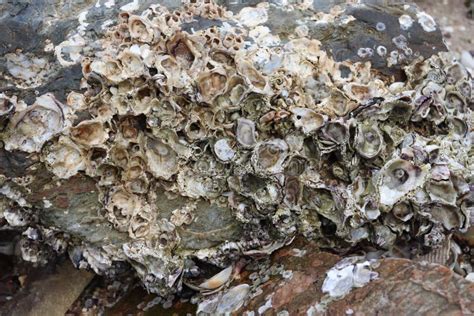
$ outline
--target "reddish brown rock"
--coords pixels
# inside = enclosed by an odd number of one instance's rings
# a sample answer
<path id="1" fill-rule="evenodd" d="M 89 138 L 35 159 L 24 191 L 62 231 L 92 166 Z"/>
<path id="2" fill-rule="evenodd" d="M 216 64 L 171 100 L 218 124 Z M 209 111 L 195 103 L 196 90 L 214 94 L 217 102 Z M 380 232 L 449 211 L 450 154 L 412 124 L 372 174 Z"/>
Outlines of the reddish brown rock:
<path id="1" fill-rule="evenodd" d="M 380 261 L 380 267 L 376 269 L 379 274 L 379 279 L 368 284 L 361 288 L 354 290 L 341 300 L 331 304 L 326 312 L 330 315 L 346 315 L 346 310 L 352 310 L 355 315 L 371 315 L 375 314 L 394 315 L 472 315 L 474 311 L 474 284 L 453 273 L 449 268 L 437 264 L 419 263 L 403 259 L 385 259 Z"/>
<path id="2" fill-rule="evenodd" d="M 330 302 L 324 311 L 318 311 L 314 306 L 323 301 L 328 301 L 321 289 L 326 273 L 341 258 L 335 255 L 323 252 L 319 252 L 311 245 L 305 255 L 300 257 L 292 255 L 293 251 L 284 248 L 275 254 L 274 261 L 284 265 L 286 270 L 293 271 L 293 276 L 287 280 L 280 276 L 274 276 L 262 286 L 263 292 L 252 300 L 244 307 L 235 314 L 240 315 L 247 311 L 253 311 L 257 316 L 259 308 L 267 304 L 271 296 L 271 307 L 265 310 L 264 315 L 276 315 L 282 311 L 287 311 L 291 315 L 307 315 L 308 308 L 312 310 L 314 315 L 345 315 L 352 313 L 356 315 L 468 315 L 474 314 L 474 283 L 465 280 L 445 266 L 402 259 L 385 259 L 378 261 L 376 270 L 379 274 L 378 279 L 369 283 L 363 287 L 354 289 L 347 295 L 341 299 Z"/>

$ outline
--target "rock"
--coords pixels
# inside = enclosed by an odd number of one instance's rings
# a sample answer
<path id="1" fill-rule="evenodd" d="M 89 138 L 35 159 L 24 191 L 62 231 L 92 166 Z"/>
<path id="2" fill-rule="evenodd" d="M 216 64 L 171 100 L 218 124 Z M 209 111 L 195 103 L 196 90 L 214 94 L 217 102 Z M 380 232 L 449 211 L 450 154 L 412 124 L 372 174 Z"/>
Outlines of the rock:
<path id="1" fill-rule="evenodd" d="M 66 261 L 59 265 L 54 273 L 47 273 L 33 281 L 28 287 L 19 293 L 0 310 L 0 315 L 10 315 L 14 316 L 18 315 L 25 316 L 48 315 L 55 316 L 64 315 L 69 307 L 80 294 L 92 279 L 95 274 L 82 270 L 78 270 L 73 267 L 70 262 Z"/>
<path id="2" fill-rule="evenodd" d="M 376 270 L 379 274 L 379 279 L 372 282 L 361 288 L 355 290 L 341 300 L 331 303 L 326 311 L 330 315 L 343 315 L 349 310 L 354 311 L 354 315 L 362 315 L 383 313 L 389 315 L 395 314 L 400 315 L 466 315 L 474 313 L 474 284 L 457 275 L 447 267 L 435 264 L 419 263 L 404 259 L 385 259 L 380 261 L 380 267 Z"/>
<path id="3" fill-rule="evenodd" d="M 0 4 L 0 11 L 5 12 L 0 18 L 0 27 L 6 30 L 0 36 L 0 73 L 9 80 L 0 80 L 0 93 L 14 95 L 28 103 L 32 102 L 37 94 L 51 92 L 62 102 L 70 91 L 79 90 L 82 76 L 79 59 L 93 53 L 96 47 L 87 47 L 86 43 L 91 43 L 99 36 L 104 23 L 114 20 L 120 9 L 131 1 L 118 0 L 111 6 L 105 1 L 83 1 L 63 3 L 32 1 Z M 410 6 L 405 10 L 399 6 L 387 7 L 359 5 L 350 6 L 347 12 L 355 18 L 347 21 L 321 22 L 309 19 L 311 10 L 328 12 L 329 7 L 342 1 L 323 2 L 315 1 L 312 7 L 308 8 L 307 12 L 299 10 L 286 11 L 284 6 L 278 5 L 269 9 L 269 19 L 265 24 L 283 39 L 287 38 L 300 25 L 295 21 L 302 21 L 307 26 L 309 34 L 322 42 L 324 48 L 337 60 L 370 61 L 382 74 L 399 78 L 404 77 L 402 67 L 419 55 L 428 57 L 437 52 L 446 50 L 438 29 L 434 32 L 424 32 L 421 26 L 415 22 L 411 30 L 400 30 L 398 19 L 401 14 L 415 14 L 415 8 Z M 39 178 L 31 193 L 26 195 L 26 200 L 33 206 L 42 208 L 43 200 L 54 201 L 52 208 L 40 214 L 41 220 L 62 229 L 81 239 L 98 241 L 110 232 L 107 225 L 98 225 L 102 222 L 93 216 L 95 210 L 101 207 L 97 200 L 93 180 L 84 175 L 71 181 L 58 181 L 59 187 L 44 191 L 42 186 L 50 181 L 52 175 L 37 167 L 35 157 L 22 152 L 9 152 L 0 147 L 0 174 L 10 177 L 24 176 L 34 169 Z M 49 65 L 44 71 L 42 79 L 33 84 L 15 76 L 8 68 L 7 54 L 16 54 L 29 59 L 40 58 L 45 59 Z M 388 53 L 397 49 L 392 39 L 401 35 L 405 36 L 412 54 L 389 67 L 384 59 L 375 53 L 366 57 L 359 57 L 358 48 L 384 46 Z M 254 4 L 250 2 L 219 1 L 235 13 L 245 6 Z M 71 182 L 86 190 L 76 197 L 72 197 L 74 191 L 69 191 Z M 86 217 L 95 219 L 80 226 L 71 226 L 77 219 Z M 189 29 L 197 30 L 201 27 L 206 27 L 211 21 L 199 21 L 196 25 L 190 25 Z M 170 8 L 177 7 L 180 1 L 168 0 L 161 3 Z M 154 1 L 143 1 L 134 11 L 140 12 Z M 63 54 L 74 56 L 70 52 L 76 50 L 78 57 L 71 61 Z M 112 234 L 107 240 L 121 240 L 120 234 Z M 385 26 L 383 31 L 377 31 L 377 26 L 381 22 Z M 74 40 L 78 41 L 77 47 L 71 44 Z"/>
<path id="4" fill-rule="evenodd" d="M 286 311 L 291 315 L 346 315 L 351 312 L 355 315 L 371 315 L 375 314 L 398 315 L 432 315 L 436 314 L 467 315 L 474 312 L 474 283 L 468 281 L 455 273 L 445 266 L 423 262 L 416 262 L 405 259 L 388 258 L 377 261 L 375 270 L 379 275 L 377 279 L 360 288 L 354 289 L 340 300 L 330 300 L 321 291 L 322 284 L 326 276 L 326 272 L 336 264 L 341 258 L 336 255 L 318 251 L 313 244 L 297 250 L 292 246 L 281 249 L 272 256 L 272 261 L 283 265 L 285 270 L 290 270 L 293 274 L 292 278 L 286 279 L 282 276 L 274 276 L 261 286 L 262 292 L 251 300 L 235 314 L 244 316 L 246 312 L 254 312 L 256 316 L 258 309 L 265 305 L 271 296 L 271 305 L 266 310 L 264 315 L 276 315 L 280 312 Z M 303 252 L 307 253 L 302 256 L 294 255 Z M 245 279 L 240 282 L 249 282 Z"/>
<path id="5" fill-rule="evenodd" d="M 101 36 L 105 26 L 111 23 L 121 10 L 139 12 L 155 1 L 132 2 L 120 0 L 110 2 L 85 0 L 73 2 L 29 2 L 0 4 L 0 27 L 6 31 L 0 35 L 0 74 L 5 80 L 0 80 L 0 92 L 31 104 L 37 95 L 48 92 L 54 94 L 63 103 L 69 92 L 80 90 L 83 75 L 79 63 L 84 58 L 95 55 L 102 47 L 95 47 L 94 40 Z M 419 56 L 428 57 L 446 49 L 439 29 L 435 26 L 429 29 L 415 21 L 409 28 L 400 28 L 400 18 L 403 14 L 414 19 L 418 11 L 412 6 L 381 7 L 376 0 L 374 5 L 348 5 L 344 15 L 328 14 L 330 7 L 338 1 L 333 1 L 330 6 L 322 1 L 316 1 L 305 10 L 292 10 L 277 1 L 271 1 L 277 5 L 269 7 L 267 20 L 261 23 L 286 43 L 296 34 L 302 33 L 320 41 L 324 50 L 337 61 L 370 62 L 377 75 L 403 80 L 405 76 L 403 68 Z M 111 252 L 122 249 L 132 238 L 124 231 L 117 231 L 100 213 L 104 206 L 100 201 L 96 175 L 92 177 L 81 173 L 67 180 L 60 180 L 48 172 L 38 156 L 15 151 L 6 151 L 2 145 L 0 149 L 0 182 L 8 178 L 9 199 L 22 201 L 21 207 L 26 206 L 35 211 L 40 224 L 69 234 L 75 243 L 98 248 L 104 247 Z M 287 275 L 282 278 L 274 276 L 260 288 L 271 300 L 260 301 L 256 297 L 248 306 L 258 311 L 286 310 L 291 314 L 304 314 L 324 297 L 321 287 L 326 273 L 340 258 L 335 255 L 317 252 L 314 246 L 305 249 L 309 255 L 301 256 L 288 249 L 276 253 L 276 260 L 286 262 Z M 241 226 L 233 224 L 232 214 L 204 203 L 197 205 L 203 213 L 207 210 L 208 217 L 202 215 L 191 225 L 178 231 L 185 250 L 200 250 L 205 247 L 214 247 L 226 241 L 232 241 L 241 231 Z M 223 22 L 199 18 L 182 26 L 190 32 Z M 157 194 L 156 201 L 165 209 L 158 212 L 161 216 L 173 210 L 167 205 L 176 202 L 172 197 Z M 103 259 L 97 251 L 87 255 L 105 270 L 113 264 L 111 258 Z M 166 286 L 172 286 L 183 270 L 171 268 L 164 275 L 176 273 L 166 281 Z M 235 14 L 249 4 L 224 1 Z M 159 2 L 170 9 L 180 6 L 180 1 L 166 0 Z M 160 268 L 166 265 L 151 256 L 146 263 Z M 18 184 L 17 177 L 31 176 L 33 180 L 25 185 Z M 126 261 L 125 256 L 116 255 L 113 261 Z M 160 242 L 167 243 L 167 235 L 163 234 Z M 144 265 L 137 260 L 137 272 Z M 143 277 L 155 281 L 142 271 Z M 209 229 L 209 223 L 216 226 L 215 230 Z M 173 254 L 165 253 L 165 258 L 170 258 Z M 129 251 L 128 256 L 133 256 L 133 251 Z M 254 23 L 250 18 L 246 23 Z"/>

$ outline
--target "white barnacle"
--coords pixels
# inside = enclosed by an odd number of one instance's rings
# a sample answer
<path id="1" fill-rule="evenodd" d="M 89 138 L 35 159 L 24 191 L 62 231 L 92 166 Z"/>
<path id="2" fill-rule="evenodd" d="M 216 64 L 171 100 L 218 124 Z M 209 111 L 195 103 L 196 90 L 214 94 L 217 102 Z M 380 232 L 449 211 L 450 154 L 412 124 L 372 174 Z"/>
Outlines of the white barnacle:
<path id="1" fill-rule="evenodd" d="M 402 30 L 408 30 L 412 26 L 414 21 L 411 16 L 404 14 L 399 17 L 399 21 L 400 27 Z"/>
<path id="2" fill-rule="evenodd" d="M 426 32 L 432 32 L 436 30 L 436 27 L 437 25 L 435 21 L 431 16 L 424 12 L 420 12 L 418 13 L 417 14 L 418 22 Z"/>
<path id="3" fill-rule="evenodd" d="M 386 30 L 386 25 L 382 22 L 378 22 L 376 25 L 376 30 L 380 32 L 382 32 Z"/>
<path id="4" fill-rule="evenodd" d="M 372 56 L 373 56 L 373 49 L 371 48 L 359 48 L 357 53 L 360 58 L 368 58 Z"/>
<path id="5" fill-rule="evenodd" d="M 377 54 L 382 57 L 384 57 L 387 53 L 387 48 L 384 46 L 381 45 L 377 47 Z"/>

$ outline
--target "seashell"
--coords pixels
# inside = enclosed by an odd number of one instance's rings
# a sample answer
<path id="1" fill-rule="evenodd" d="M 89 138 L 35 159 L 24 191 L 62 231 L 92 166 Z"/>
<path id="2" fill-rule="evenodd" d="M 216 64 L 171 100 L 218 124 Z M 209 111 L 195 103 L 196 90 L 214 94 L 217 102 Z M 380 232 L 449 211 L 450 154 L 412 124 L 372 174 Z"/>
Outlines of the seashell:
<path id="1" fill-rule="evenodd" d="M 399 202 L 393 206 L 391 213 L 398 219 L 403 222 L 406 222 L 412 218 L 413 218 L 414 214 L 413 209 L 410 203 L 406 202 Z"/>
<path id="2" fill-rule="evenodd" d="M 255 190 L 251 191 L 249 195 L 255 200 L 257 209 L 261 213 L 266 214 L 274 208 L 271 207 L 278 204 L 281 200 L 281 193 L 280 186 L 275 183 L 276 182 L 270 181 L 263 181 L 256 185 Z M 245 180 L 244 185 L 249 182 Z"/>
<path id="3" fill-rule="evenodd" d="M 86 147 L 94 147 L 99 146 L 105 143 L 109 136 L 108 132 L 102 122 L 93 120 L 86 120 L 88 121 L 83 121 L 77 125 L 71 128 L 70 134 L 72 139 L 77 143 Z"/>
<path id="4" fill-rule="evenodd" d="M 472 85 L 471 81 L 467 80 L 462 80 L 456 83 L 456 88 L 459 93 L 468 100 L 472 98 Z"/>
<path id="5" fill-rule="evenodd" d="M 72 140 L 64 136 L 60 136 L 59 140 L 51 145 L 43 149 L 43 158 L 47 165 L 49 170 L 51 170 L 57 177 L 65 179 L 72 177 L 80 171 L 86 169 L 86 160 L 82 151 Z"/>
<path id="6" fill-rule="evenodd" d="M 437 96 L 441 99 L 444 99 L 446 95 L 446 89 L 440 84 L 433 81 L 429 81 L 422 87 L 421 91 L 422 95 L 423 95 L 427 97 L 432 97 Z"/>
<path id="7" fill-rule="evenodd" d="M 267 9 L 263 7 L 255 7 L 257 8 L 250 7 L 246 7 L 242 9 L 241 10 L 237 16 L 238 21 L 247 27 L 251 28 L 264 23 L 268 20 L 268 16 Z"/>
<path id="8" fill-rule="evenodd" d="M 145 43 L 153 41 L 154 36 L 152 28 L 146 20 L 138 16 L 133 15 L 128 18 L 128 27 L 131 38 Z"/>
<path id="9" fill-rule="evenodd" d="M 146 205 L 140 205 L 140 209 L 137 211 L 135 213 L 130 219 L 128 230 L 130 237 L 134 239 L 143 238 L 147 236 L 150 230 L 150 226 L 153 219 L 153 217 L 150 206 Z"/>
<path id="10" fill-rule="evenodd" d="M 120 121 L 119 126 L 119 130 L 121 134 L 122 137 L 127 140 L 132 142 L 136 142 L 139 138 L 141 131 L 143 128 L 142 126 L 143 122 L 140 122 L 138 117 L 132 116 L 127 116 Z"/>
<path id="11" fill-rule="evenodd" d="M 179 112 L 179 106 L 175 104 L 175 102 L 171 100 L 162 100 L 154 99 L 150 102 L 154 105 L 151 106 L 149 115 L 147 117 L 147 124 L 152 127 L 156 127 L 158 126 L 165 127 L 169 127 L 173 128 L 177 126 L 185 118 Z"/>
<path id="12" fill-rule="evenodd" d="M 263 94 L 267 93 L 269 89 L 269 85 L 267 80 L 260 72 L 256 70 L 252 63 L 246 60 L 237 60 L 237 70 L 239 74 L 243 77 L 246 83 L 251 89 L 254 92 Z"/>
<path id="13" fill-rule="evenodd" d="M 332 117 L 336 116 L 340 117 L 346 115 L 352 111 L 357 107 L 357 103 L 351 100 L 341 91 L 337 89 L 333 89 L 331 92 L 331 95 L 322 102 L 323 111 L 328 115 Z M 356 90 L 356 86 L 352 89 Z"/>
<path id="14" fill-rule="evenodd" d="M 121 77 L 124 79 L 135 78 L 139 77 L 145 73 L 145 66 L 140 56 L 136 52 L 131 49 L 124 49 L 118 57 L 122 65 Z M 118 70 L 113 71 L 119 71 Z"/>
<path id="15" fill-rule="evenodd" d="M 294 156 L 290 158 L 286 164 L 285 169 L 285 175 L 290 176 L 294 176 L 296 177 L 301 175 L 305 171 L 308 164 L 307 160 L 303 157 Z"/>
<path id="16" fill-rule="evenodd" d="M 337 225 L 341 225 L 341 219 L 340 215 L 336 210 L 336 205 L 333 196 L 330 191 L 323 188 L 313 188 L 307 186 L 303 187 L 302 200 L 304 208 L 315 211 L 319 214 L 330 220 Z"/>
<path id="17" fill-rule="evenodd" d="M 236 138 L 239 144 L 245 148 L 249 148 L 253 147 L 256 143 L 256 136 L 255 125 L 253 121 L 247 119 L 241 118 L 240 117 L 237 121 Z"/>
<path id="18" fill-rule="evenodd" d="M 458 255 L 456 249 L 457 248 L 451 238 L 448 238 L 441 243 L 438 248 L 433 249 L 428 253 L 422 256 L 416 258 L 417 261 L 424 261 L 452 267 L 457 260 Z"/>
<path id="19" fill-rule="evenodd" d="M 197 81 L 198 88 L 203 102 L 211 103 L 216 97 L 224 93 L 226 89 L 227 83 L 227 76 L 223 69 L 215 69 L 212 71 L 201 74 Z"/>
<path id="20" fill-rule="evenodd" d="M 415 102 L 416 107 L 410 119 L 413 122 L 418 122 L 422 120 L 432 120 L 435 124 L 439 124 L 445 120 L 447 114 L 446 109 L 439 101 L 433 98 L 429 97 L 421 96 Z"/>
<path id="21" fill-rule="evenodd" d="M 285 180 L 284 193 L 284 202 L 289 206 L 296 206 L 298 205 L 301 198 L 302 189 L 302 185 L 298 178 L 295 176 L 287 176 Z"/>
<path id="22" fill-rule="evenodd" d="M 203 139 L 207 136 L 207 128 L 202 124 L 200 119 L 196 118 L 194 119 L 189 119 L 184 129 L 187 137 L 188 137 L 190 141 L 194 141 L 198 140 Z"/>
<path id="23" fill-rule="evenodd" d="M 123 72 L 122 64 L 117 60 L 110 57 L 103 60 L 95 60 L 89 65 L 91 71 L 96 73 L 102 76 L 112 82 L 117 83 L 125 79 L 122 72 Z"/>
<path id="24" fill-rule="evenodd" d="M 169 55 L 174 57 L 178 65 L 184 69 L 190 69 L 196 61 L 202 58 L 202 55 L 199 51 L 197 47 L 197 43 L 193 42 L 188 35 L 184 32 L 177 32 L 171 39 L 167 41 L 166 45 L 167 51 Z"/>
<path id="25" fill-rule="evenodd" d="M 465 138 L 469 131 L 469 127 L 466 121 L 459 118 L 453 117 L 448 119 L 449 129 L 454 136 L 460 139 L 461 139 Z"/>
<path id="26" fill-rule="evenodd" d="M 28 225 L 33 222 L 34 222 L 34 218 L 31 213 L 25 210 L 18 208 L 6 208 L 3 212 L 3 217 L 11 227 L 23 227 Z"/>
<path id="27" fill-rule="evenodd" d="M 67 104 L 72 110 L 77 111 L 83 110 L 87 107 L 86 102 L 84 95 L 81 94 L 73 91 L 67 95 Z"/>
<path id="28" fill-rule="evenodd" d="M 288 155 L 288 146 L 284 140 L 278 139 L 274 139 L 269 141 L 260 143 L 255 147 L 253 154 L 251 158 L 253 164 L 255 169 L 264 172 L 272 174 L 279 173 L 283 171 L 283 163 Z"/>
<path id="29" fill-rule="evenodd" d="M 331 121 L 326 124 L 319 132 L 318 137 L 319 142 L 318 142 L 322 153 L 328 153 L 334 151 L 338 147 L 346 144 L 348 139 L 348 134 L 347 127 L 343 123 L 335 121 Z"/>
<path id="30" fill-rule="evenodd" d="M 375 244 L 382 248 L 387 249 L 391 247 L 394 243 L 397 237 L 395 233 L 390 230 L 390 228 L 384 225 L 379 225 L 375 226 L 373 235 L 372 240 Z"/>
<path id="31" fill-rule="evenodd" d="M 465 80 L 468 78 L 468 73 L 466 68 L 460 63 L 454 63 L 446 69 L 445 68 L 446 76 L 446 82 L 449 84 L 455 84 L 460 81 Z"/>
<path id="32" fill-rule="evenodd" d="M 410 29 L 413 24 L 414 21 L 410 15 L 408 15 L 404 14 L 399 17 L 399 21 L 400 27 L 402 30 L 406 30 Z"/>
<path id="33" fill-rule="evenodd" d="M 14 104 L 10 101 L 10 99 L 3 94 L 0 94 L 0 117 L 2 117 L 7 115 L 12 112 L 15 108 Z"/>
<path id="34" fill-rule="evenodd" d="M 146 155 L 147 163 L 149 170 L 155 177 L 160 178 L 167 180 L 174 174 L 178 172 L 178 160 L 177 153 L 168 145 L 162 141 L 156 138 L 148 137 L 145 141 L 145 151 Z"/>
<path id="35" fill-rule="evenodd" d="M 129 154 L 126 148 L 126 147 L 116 144 L 110 148 L 109 154 L 111 162 L 115 165 L 122 168 L 123 169 L 125 169 L 128 164 L 129 160 Z"/>
<path id="36" fill-rule="evenodd" d="M 48 93 L 36 98 L 35 103 L 23 111 L 17 112 L 13 115 L 9 123 L 7 133 L 10 136 L 5 139 L 5 150 L 11 150 L 17 149 L 27 152 L 36 152 L 40 151 L 44 143 L 62 131 L 66 125 L 64 110 L 65 106 L 55 99 L 53 95 Z"/>
<path id="37" fill-rule="evenodd" d="M 156 98 L 156 93 L 155 89 L 151 87 L 145 86 L 137 91 L 136 95 L 133 99 L 134 103 L 131 107 L 132 112 L 136 115 L 143 114 L 148 114 L 152 108 L 155 108 L 159 106 L 159 102 Z"/>
<path id="38" fill-rule="evenodd" d="M 448 204 L 455 205 L 457 198 L 457 193 L 450 178 L 450 172 L 448 166 L 438 165 L 431 168 L 431 178 L 426 185 L 426 189 L 432 201 L 438 202 L 442 202 Z"/>
<path id="39" fill-rule="evenodd" d="M 242 110 L 245 114 L 245 118 L 256 121 L 258 119 L 262 116 L 271 111 L 271 107 L 268 100 L 264 95 L 256 93 L 251 93 L 241 102 L 241 106 Z"/>
<path id="40" fill-rule="evenodd" d="M 380 172 L 381 176 L 378 189 L 379 193 L 379 200 L 382 205 L 390 206 L 394 204 L 411 191 L 422 185 L 425 182 L 426 170 L 419 167 L 408 161 L 396 158 L 387 162 Z"/>
<path id="41" fill-rule="evenodd" d="M 457 207 L 452 205 L 448 205 L 440 203 L 434 203 L 429 205 L 425 211 L 429 214 L 431 214 L 432 220 L 437 223 L 440 223 L 446 230 L 450 231 L 456 229 L 462 229 L 466 223 L 466 219 L 464 217 L 461 213 L 457 211 Z"/>
<path id="42" fill-rule="evenodd" d="M 104 202 L 104 207 L 107 212 L 106 216 L 109 221 L 120 231 L 127 232 L 131 217 L 140 209 L 140 203 L 137 196 L 127 192 L 124 188 L 116 187 L 111 190 L 106 196 Z"/>
<path id="43" fill-rule="evenodd" d="M 425 32 L 432 32 L 436 30 L 437 26 L 435 20 L 431 16 L 424 12 L 418 12 L 417 14 L 418 22 L 422 27 Z"/>
<path id="44" fill-rule="evenodd" d="M 230 266 L 225 269 L 221 271 L 220 272 L 209 279 L 202 283 L 198 286 L 200 289 L 209 290 L 214 290 L 222 286 L 230 281 L 232 276 L 233 266 Z"/>
<path id="45" fill-rule="evenodd" d="M 378 155 L 381 151 L 383 147 L 384 143 L 382 134 L 376 124 L 372 124 L 360 124 L 357 126 L 356 133 L 354 141 L 354 147 L 358 154 L 367 159 L 371 159 Z"/>
<path id="46" fill-rule="evenodd" d="M 446 96 L 446 100 L 445 105 L 448 112 L 452 114 L 462 113 L 466 113 L 467 103 L 465 99 L 460 93 L 454 92 L 448 92 Z"/>
<path id="47" fill-rule="evenodd" d="M 149 182 L 147 177 L 146 172 L 147 167 L 141 152 L 137 152 L 135 156 L 133 156 L 129 159 L 127 167 L 125 171 L 122 175 L 122 181 L 125 181 L 125 187 L 129 192 L 141 194 L 148 192 L 148 188 Z"/>
<path id="48" fill-rule="evenodd" d="M 388 118 L 396 121 L 403 122 L 407 122 L 410 118 L 414 109 L 412 97 L 408 95 L 402 95 L 394 98 L 386 100 L 383 104 L 383 112 L 388 112 Z"/>
<path id="49" fill-rule="evenodd" d="M 319 114 L 312 110 L 305 108 L 292 108 L 291 111 L 293 115 L 292 116 L 295 127 L 300 128 L 305 134 L 309 134 L 317 130 L 323 126 L 325 122 L 325 118 L 323 115 Z"/>
<path id="50" fill-rule="evenodd" d="M 250 291 L 250 286 L 247 284 L 240 284 L 236 286 L 229 289 L 221 298 L 217 303 L 216 312 L 218 314 L 224 314 L 236 312 L 244 303 Z"/>
<path id="51" fill-rule="evenodd" d="M 228 162 L 233 160 L 236 154 L 236 152 L 232 147 L 229 139 L 220 139 L 214 143 L 214 152 L 217 158 L 224 162 Z"/>
<path id="52" fill-rule="evenodd" d="M 221 193 L 221 191 L 225 182 L 222 178 L 199 176 L 192 171 L 188 169 L 184 169 L 178 173 L 177 184 L 179 188 L 183 195 L 193 198 L 205 197 L 210 199 L 213 198 L 217 198 Z"/>
<path id="53" fill-rule="evenodd" d="M 97 169 L 97 175 L 101 177 L 100 178 L 99 185 L 104 186 L 110 186 L 112 185 L 120 179 L 120 172 L 118 168 L 112 165 L 104 164 Z"/>
<path id="54" fill-rule="evenodd" d="M 370 98 L 374 96 L 374 92 L 371 90 L 373 90 L 369 85 L 365 85 L 353 83 L 348 84 L 344 86 L 344 91 L 348 97 L 358 102 L 363 103 L 367 102 Z M 339 103 L 339 107 L 343 104 Z"/>

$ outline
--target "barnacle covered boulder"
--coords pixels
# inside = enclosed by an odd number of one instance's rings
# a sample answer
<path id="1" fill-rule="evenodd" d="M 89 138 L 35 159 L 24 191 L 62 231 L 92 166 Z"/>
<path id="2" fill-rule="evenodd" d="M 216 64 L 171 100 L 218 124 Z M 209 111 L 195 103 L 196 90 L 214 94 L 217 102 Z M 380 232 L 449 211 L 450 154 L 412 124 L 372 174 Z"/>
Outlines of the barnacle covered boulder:
<path id="1" fill-rule="evenodd" d="M 439 246 L 454 232 L 466 231 L 470 226 L 473 196 L 472 112 L 473 108 L 472 75 L 447 52 L 435 21 L 412 5 L 383 7 L 366 4 L 343 4 L 329 8 L 318 1 L 270 1 L 249 6 L 197 0 L 148 3 L 109 1 L 83 7 L 79 14 L 78 29 L 71 29 L 66 38 L 49 40 L 40 32 L 45 47 L 38 51 L 25 44 L 24 51 L 9 52 L 9 45 L 0 45 L 0 52 L 10 61 L 0 68 L 8 80 L 0 82 L 0 192 L 2 200 L 0 215 L 9 225 L 58 233 L 74 265 L 113 277 L 126 262 L 132 267 L 148 290 L 165 296 L 189 288 L 209 294 L 229 285 L 241 258 L 263 258 L 300 235 L 332 250 L 365 247 L 388 253 L 401 248 L 409 254 L 424 254 Z M 23 259 L 37 258 L 42 249 L 54 243 L 36 237 Z M 22 31 L 15 18 L 0 17 L 0 25 L 7 24 L 13 33 Z M 250 288 L 242 285 L 227 292 L 228 297 L 247 297 Z M 36 79 L 18 69 L 28 59 L 35 65 Z M 205 269 L 209 263 L 225 271 L 213 277 Z M 241 307 L 232 301 L 218 310 L 227 312 Z M 34 54 L 49 56 L 49 67 L 40 63 Z M 3 34 L 0 43 L 13 43 Z M 50 28 L 57 24 L 51 21 L 42 27 Z"/>

